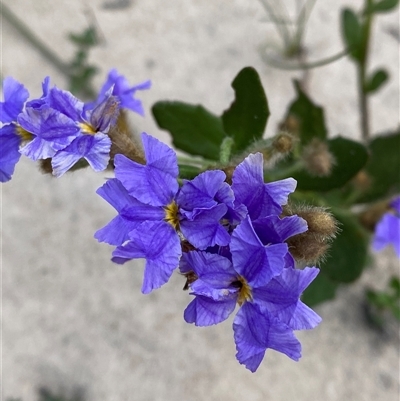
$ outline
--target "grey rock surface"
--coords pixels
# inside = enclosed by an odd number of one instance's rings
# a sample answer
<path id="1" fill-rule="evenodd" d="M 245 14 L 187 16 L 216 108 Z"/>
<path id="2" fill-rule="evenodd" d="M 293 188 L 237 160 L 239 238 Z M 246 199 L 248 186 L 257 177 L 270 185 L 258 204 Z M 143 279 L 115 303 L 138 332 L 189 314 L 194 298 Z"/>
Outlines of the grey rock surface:
<path id="1" fill-rule="evenodd" d="M 356 401 L 395 401 L 399 399 L 399 327 L 394 322 L 384 337 L 366 326 L 362 313 L 363 292 L 366 285 L 383 288 L 391 275 L 400 270 L 392 250 L 380 253 L 358 283 L 341 289 L 336 299 L 317 308 L 324 321 L 317 329 L 297 334 L 303 345 L 303 358 L 297 363 L 273 351 L 268 351 L 260 369 L 254 375 L 236 362 L 231 320 L 215 327 L 197 328 L 183 322 L 182 313 L 190 298 L 182 289 L 183 279 L 177 274 L 161 289 L 147 296 L 140 293 L 143 269 L 141 260 L 118 267 L 109 261 L 112 247 L 97 243 L 92 234 L 107 223 L 116 213 L 94 192 L 112 173 L 96 174 L 89 170 L 68 174 L 59 179 L 41 175 L 33 162 L 22 158 L 11 182 L 1 186 L 2 288 L 2 400 L 13 397 L 26 401 L 36 400 L 38 388 L 42 386 L 67 395 L 81 392 L 87 401 L 203 400 Z M 143 0 L 121 1 L 87 0 L 51 1 L 3 0 L 5 4 L 63 59 L 69 60 L 74 50 L 65 34 L 83 30 L 94 15 L 106 42 L 92 53 L 91 59 L 101 70 L 96 82 L 100 86 L 108 70 L 114 66 L 133 83 L 151 79 L 154 88 L 140 94 L 146 108 L 146 118 L 132 115 L 131 120 L 138 132 L 145 131 L 168 142 L 167 134 L 159 130 L 151 116 L 150 107 L 157 100 L 178 100 L 202 104 L 216 114 L 227 108 L 234 96 L 229 84 L 242 67 L 250 65 L 258 69 L 267 93 L 272 114 L 265 136 L 272 135 L 294 95 L 292 77 L 302 78 L 302 72 L 276 70 L 264 62 L 259 49 L 267 43 L 279 45 L 278 38 L 258 1 Z M 310 71 L 306 79 L 308 92 L 316 102 L 325 106 L 330 136 L 339 134 L 357 139 L 359 135 L 355 67 L 347 58 L 325 67 Z M 371 54 L 371 68 L 386 66 L 392 79 L 371 101 L 372 131 L 376 133 L 395 128 L 399 122 L 399 11 L 377 17 Z M 41 81 L 47 75 L 62 89 L 66 84 L 65 78 L 45 60 L 3 18 L 2 23 L 1 60 L 2 76 L 10 75 L 25 84 L 33 96 L 40 94 Z M 359 8 L 363 2 L 356 0 L 318 1 L 310 19 L 305 41 L 308 60 L 317 60 L 340 51 L 342 47 L 339 30 L 339 10 L 346 5 Z M 290 11 L 295 1 L 285 1 Z"/>

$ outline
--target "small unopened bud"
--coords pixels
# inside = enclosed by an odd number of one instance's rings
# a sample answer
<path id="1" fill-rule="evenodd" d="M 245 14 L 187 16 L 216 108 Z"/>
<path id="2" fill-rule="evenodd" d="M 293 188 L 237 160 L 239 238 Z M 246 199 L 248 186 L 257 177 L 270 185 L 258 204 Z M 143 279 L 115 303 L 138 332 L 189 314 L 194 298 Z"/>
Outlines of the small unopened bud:
<path id="1" fill-rule="evenodd" d="M 331 214 L 321 207 L 309 207 L 302 210 L 295 211 L 297 215 L 307 221 L 308 227 L 308 232 L 318 236 L 321 236 L 325 238 L 334 238 L 336 235 L 338 230 L 337 221 Z"/>
<path id="2" fill-rule="evenodd" d="M 297 262 L 311 263 L 315 263 L 324 259 L 326 253 L 329 248 L 329 244 L 326 243 L 321 239 L 307 233 L 297 235 L 291 238 L 287 242 L 289 247 L 289 251 L 293 257 Z"/>
<path id="3" fill-rule="evenodd" d="M 284 215 L 296 215 L 306 220 L 309 229 L 304 233 L 293 236 L 287 240 L 290 252 L 296 261 L 302 262 L 313 263 L 323 259 L 329 247 L 331 241 L 336 235 L 338 231 L 338 223 L 331 213 L 320 207 L 306 206 L 302 206 L 295 208 L 287 206 L 284 210 Z"/>
<path id="4" fill-rule="evenodd" d="M 316 138 L 314 138 L 304 149 L 302 155 L 302 159 L 305 167 L 308 172 L 312 175 L 321 177 L 330 175 L 330 174 L 335 163 L 335 158 L 330 152 L 328 147 L 326 143 Z"/>
<path id="5" fill-rule="evenodd" d="M 122 154 L 132 160 L 137 162 L 141 164 L 146 164 L 144 154 L 141 148 L 138 144 L 134 139 L 130 129 L 125 111 L 121 110 L 117 120 L 117 124 L 113 127 L 112 127 L 108 133 L 112 143 L 110 151 L 110 157 L 113 161 L 115 154 Z"/>
<path id="6" fill-rule="evenodd" d="M 295 137 L 289 133 L 285 132 L 280 132 L 274 139 L 272 145 L 274 149 L 278 152 L 282 154 L 285 154 L 293 150 L 294 145 L 297 141 Z"/>

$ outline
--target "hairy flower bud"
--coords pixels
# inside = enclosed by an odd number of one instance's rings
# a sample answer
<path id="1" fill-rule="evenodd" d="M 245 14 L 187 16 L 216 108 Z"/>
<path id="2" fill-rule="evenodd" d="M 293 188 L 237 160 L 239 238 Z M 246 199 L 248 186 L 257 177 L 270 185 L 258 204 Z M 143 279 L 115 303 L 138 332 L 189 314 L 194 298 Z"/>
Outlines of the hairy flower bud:
<path id="1" fill-rule="evenodd" d="M 327 144 L 316 138 L 314 138 L 304 149 L 302 155 L 302 159 L 305 167 L 308 172 L 312 175 L 321 177 L 330 175 L 330 174 L 335 163 L 335 158 L 330 152 Z"/>
<path id="2" fill-rule="evenodd" d="M 110 157 L 113 161 L 115 154 L 122 154 L 132 160 L 137 162 L 141 164 L 145 164 L 145 160 L 143 152 L 139 145 L 134 140 L 128 122 L 126 112 L 123 110 L 121 110 L 118 117 L 117 122 L 115 126 L 111 128 L 108 134 L 110 138 L 112 143 L 110 151 Z"/>
<path id="3" fill-rule="evenodd" d="M 289 133 L 287 132 L 280 132 L 274 139 L 272 145 L 275 150 L 279 153 L 283 154 L 287 154 L 289 152 L 293 150 L 294 145 L 297 141 L 295 137 Z"/>
<path id="4" fill-rule="evenodd" d="M 287 242 L 289 246 L 289 250 L 296 261 L 307 262 L 316 262 L 322 259 L 329 248 L 329 243 L 336 235 L 338 231 L 338 225 L 337 221 L 332 214 L 328 212 L 322 207 L 303 206 L 298 208 L 286 207 L 284 211 L 284 215 L 291 215 L 295 214 L 305 220 L 308 225 L 308 230 L 304 233 L 291 237 Z"/>

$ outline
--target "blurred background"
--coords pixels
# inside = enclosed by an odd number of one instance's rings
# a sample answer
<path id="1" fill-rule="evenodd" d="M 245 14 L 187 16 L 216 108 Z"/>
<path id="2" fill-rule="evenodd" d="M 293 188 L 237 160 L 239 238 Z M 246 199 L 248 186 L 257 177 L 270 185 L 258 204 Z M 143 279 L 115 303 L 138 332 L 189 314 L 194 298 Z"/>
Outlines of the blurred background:
<path id="1" fill-rule="evenodd" d="M 141 260 L 121 266 L 110 263 L 112 247 L 96 241 L 92 235 L 116 214 L 95 192 L 111 174 L 80 170 L 57 179 L 42 175 L 32 161 L 22 157 L 11 181 L 1 186 L 2 273 L 2 400 L 37 401 L 41 389 L 67 400 L 107 401 L 178 400 L 259 400 L 394 401 L 399 399 L 399 324 L 389 320 L 382 331 L 370 326 L 364 316 L 365 287 L 383 288 L 400 266 L 391 248 L 377 255 L 358 282 L 341 288 L 335 300 L 315 308 L 324 320 L 317 329 L 297 334 L 303 346 L 303 358 L 297 363 L 269 349 L 257 373 L 252 374 L 236 362 L 231 319 L 215 327 L 199 328 L 184 322 L 182 314 L 191 297 L 181 290 L 185 281 L 177 273 L 162 289 L 145 296 L 140 293 L 143 270 Z M 23 83 L 33 97 L 41 95 L 41 82 L 47 74 L 58 87 L 67 89 L 70 82 L 61 68 L 38 51 L 10 18 L 9 10 L 66 65 L 75 59 L 77 45 L 67 37 L 71 32 L 79 34 L 94 26 L 99 42 L 89 50 L 87 62 L 99 70 L 92 84 L 98 90 L 111 68 L 116 67 L 132 84 L 151 79 L 152 89 L 138 93 L 145 109 L 145 118 L 131 114 L 130 120 L 137 134 L 144 131 L 170 144 L 168 134 L 158 128 L 151 114 L 151 107 L 157 100 L 177 100 L 202 105 L 218 115 L 233 101 L 232 80 L 244 66 L 253 66 L 260 75 L 268 98 L 271 114 L 265 136 L 273 135 L 295 95 L 292 80 L 300 78 L 310 97 L 324 107 L 329 133 L 360 139 L 355 66 L 346 56 L 326 66 L 305 71 L 277 68 L 270 64 L 289 66 L 323 59 L 341 52 L 344 46 L 340 34 L 340 11 L 344 6 L 360 9 L 364 2 L 356 0 L 317 0 L 306 24 L 301 54 L 293 59 L 285 59 L 285 48 L 277 29 L 261 0 L 202 1 L 198 0 L 70 0 L 66 2 L 43 0 L 3 0 L 1 24 L 1 77 L 11 76 Z M 384 66 L 390 74 L 390 81 L 371 97 L 371 131 L 378 134 L 399 125 L 399 14 L 397 10 L 380 16 L 374 21 L 369 68 Z M 297 16 L 298 1 L 283 0 L 288 16 Z"/>

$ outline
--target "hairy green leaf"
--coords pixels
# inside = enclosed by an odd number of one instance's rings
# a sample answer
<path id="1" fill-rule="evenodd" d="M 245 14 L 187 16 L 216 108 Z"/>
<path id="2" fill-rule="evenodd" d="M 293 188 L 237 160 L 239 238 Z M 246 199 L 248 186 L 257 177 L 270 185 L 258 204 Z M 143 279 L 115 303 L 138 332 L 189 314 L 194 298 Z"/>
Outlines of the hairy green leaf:
<path id="1" fill-rule="evenodd" d="M 388 75 L 387 71 L 383 70 L 384 69 L 380 69 L 376 71 L 372 74 L 372 75 L 367 81 L 366 86 L 365 88 L 366 92 L 373 92 L 377 90 L 387 81 L 389 76 Z"/>
<path id="2" fill-rule="evenodd" d="M 358 202 L 364 203 L 373 201 L 383 197 L 392 195 L 396 193 L 400 192 L 400 132 L 377 137 L 369 144 L 370 156 L 366 168 L 366 172 L 371 181 L 370 187 L 359 197 Z"/>
<path id="3" fill-rule="evenodd" d="M 327 136 L 327 131 L 325 123 L 324 112 L 323 108 L 314 104 L 310 98 L 303 92 L 298 81 L 294 80 L 294 84 L 297 95 L 297 99 L 290 105 L 286 115 L 286 119 L 291 116 L 297 119 L 299 126 L 299 134 L 302 145 L 306 144 L 314 138 L 318 138 L 324 140 Z"/>
<path id="4" fill-rule="evenodd" d="M 341 16 L 342 30 L 343 37 L 346 45 L 350 51 L 350 55 L 356 60 L 360 60 L 361 56 L 362 36 L 362 30 L 361 25 L 357 16 L 351 9 L 345 8 L 342 12 Z"/>
<path id="5" fill-rule="evenodd" d="M 368 14 L 369 13 L 381 13 L 386 12 L 391 10 L 397 6 L 399 2 L 399 0 L 383 0 L 376 2 L 372 2 L 372 4 L 370 4 L 370 6 L 365 9 L 364 13 Z"/>
<path id="6" fill-rule="evenodd" d="M 353 215 L 347 214 L 334 209 L 333 212 L 335 217 L 339 223 L 340 232 L 333 242 L 326 260 L 320 264 L 320 267 L 329 278 L 338 282 L 351 282 L 357 279 L 361 274 L 367 262 L 367 257 L 369 238 L 367 234 Z"/>
<path id="7" fill-rule="evenodd" d="M 224 111 L 222 118 L 223 126 L 226 133 L 235 140 L 234 154 L 244 150 L 252 143 L 262 137 L 270 114 L 267 100 L 260 78 L 256 70 L 251 67 L 246 67 L 239 72 L 232 83 L 232 86 L 235 92 L 235 100 L 228 109 Z"/>
<path id="8" fill-rule="evenodd" d="M 226 135 L 224 131 L 221 119 L 208 111 L 202 105 L 192 105 L 181 102 L 160 101 L 154 104 L 152 108 L 152 112 L 157 123 L 160 128 L 169 131 L 173 139 L 173 143 L 175 147 L 193 155 L 198 155 L 213 160 L 219 160 L 220 146 Z"/>

